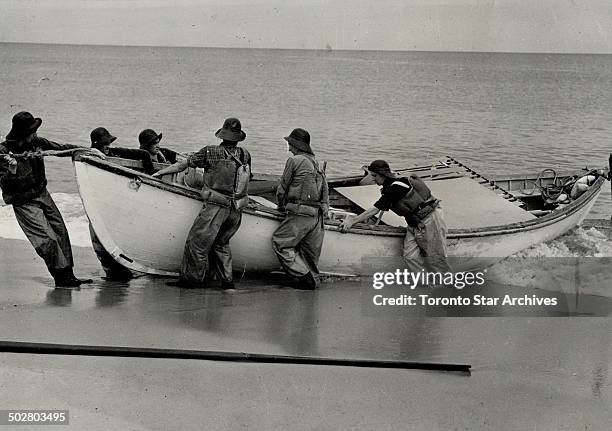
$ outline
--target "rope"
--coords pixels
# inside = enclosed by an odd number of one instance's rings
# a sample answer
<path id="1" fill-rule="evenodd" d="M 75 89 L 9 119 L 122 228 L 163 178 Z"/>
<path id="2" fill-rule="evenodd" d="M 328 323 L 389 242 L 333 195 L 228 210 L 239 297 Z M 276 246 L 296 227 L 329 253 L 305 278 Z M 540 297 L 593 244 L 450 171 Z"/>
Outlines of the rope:
<path id="1" fill-rule="evenodd" d="M 535 181 L 528 180 L 525 182 L 533 183 L 534 187 L 530 190 L 524 189 L 520 191 L 527 195 L 532 195 L 536 189 L 540 190 L 543 200 L 548 203 L 555 201 L 560 195 L 565 193 L 569 196 L 574 185 L 581 176 L 575 175 L 568 177 L 564 180 L 562 178 L 558 178 L 557 174 L 552 168 L 547 168 L 542 170 Z M 545 186 L 541 186 L 541 178 L 545 172 L 552 172 L 554 176 L 553 183 Z M 592 169 L 588 171 L 581 175 L 583 176 L 593 175 L 597 177 L 602 175 L 597 169 Z"/>
<path id="2" fill-rule="evenodd" d="M 524 189 L 520 192 L 526 195 L 533 195 L 536 189 L 540 191 L 542 198 L 545 202 L 556 201 L 559 196 L 563 194 L 569 194 L 574 184 L 578 178 L 574 176 L 568 178 L 564 181 L 560 178 L 558 176 L 555 170 L 551 168 L 546 168 L 539 173 L 535 181 L 529 180 L 525 181 L 533 184 L 532 190 Z M 550 172 L 553 174 L 553 183 L 542 187 L 541 180 L 545 173 Z"/>

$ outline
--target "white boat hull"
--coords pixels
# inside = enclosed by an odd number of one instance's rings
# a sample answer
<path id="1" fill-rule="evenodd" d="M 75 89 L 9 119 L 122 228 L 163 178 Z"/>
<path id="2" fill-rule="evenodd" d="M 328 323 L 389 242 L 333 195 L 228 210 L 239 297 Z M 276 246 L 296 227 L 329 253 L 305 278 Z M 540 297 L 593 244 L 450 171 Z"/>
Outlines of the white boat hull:
<path id="1" fill-rule="evenodd" d="M 103 246 L 117 261 L 133 270 L 151 274 L 176 276 L 180 267 L 186 238 L 193 221 L 203 205 L 197 196 L 188 196 L 157 187 L 154 180 L 138 181 L 83 161 L 74 161 L 75 170 L 80 193 L 86 213 Z M 529 226 L 509 225 L 477 230 L 451 230 L 448 236 L 449 254 L 453 258 L 454 270 L 471 270 L 481 268 L 531 246 L 554 239 L 581 223 L 593 205 L 600 190 L 566 216 L 554 218 L 545 217 Z M 325 239 L 319 265 L 322 272 L 337 274 L 364 275 L 372 272 L 372 264 L 383 261 L 400 262 L 403 236 L 400 230 L 381 232 L 354 229 L 348 233 L 340 233 L 335 226 L 326 226 Z M 278 270 L 280 266 L 271 248 L 270 239 L 280 220 L 278 216 L 260 210 L 246 209 L 243 214 L 241 227 L 231 241 L 231 246 L 235 271 L 264 272 Z"/>

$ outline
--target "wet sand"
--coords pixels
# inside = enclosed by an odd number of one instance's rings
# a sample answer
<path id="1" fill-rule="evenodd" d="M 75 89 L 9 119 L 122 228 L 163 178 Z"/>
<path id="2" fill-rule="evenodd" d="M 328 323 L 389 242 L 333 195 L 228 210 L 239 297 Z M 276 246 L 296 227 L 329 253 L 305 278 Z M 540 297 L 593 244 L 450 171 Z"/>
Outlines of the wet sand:
<path id="1" fill-rule="evenodd" d="M 296 365 L 238 364 L 191 360 L 82 357 L 0 354 L 0 404 L 6 408 L 45 408 L 70 409 L 72 429 L 108 429 L 441 429 L 609 429 L 611 396 L 609 382 L 611 363 L 610 335 L 612 327 L 610 318 L 511 318 L 451 318 L 405 317 L 390 314 L 364 315 L 361 310 L 359 282 L 341 281 L 326 283 L 317 292 L 302 292 L 282 287 L 277 280 L 243 280 L 236 294 L 227 294 L 217 290 L 183 290 L 165 286 L 165 279 L 142 277 L 127 284 L 98 281 L 93 287 L 76 290 L 54 289 L 43 264 L 26 242 L 0 239 L 0 340 L 34 342 L 171 348 L 350 358 L 466 363 L 473 364 L 472 376 L 427 371 L 366 369 Z M 99 266 L 91 249 L 75 248 L 76 273 L 98 277 Z"/>

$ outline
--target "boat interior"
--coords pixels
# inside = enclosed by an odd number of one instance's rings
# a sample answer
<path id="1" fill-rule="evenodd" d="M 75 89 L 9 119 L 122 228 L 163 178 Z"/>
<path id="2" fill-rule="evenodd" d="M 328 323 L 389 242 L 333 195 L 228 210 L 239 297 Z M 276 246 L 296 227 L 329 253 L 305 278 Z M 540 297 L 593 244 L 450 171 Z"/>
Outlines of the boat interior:
<path id="1" fill-rule="evenodd" d="M 512 175 L 496 178 L 486 178 L 452 157 L 434 163 L 395 170 L 397 174 L 402 176 L 417 175 L 428 184 L 434 196 L 441 200 L 449 229 L 469 229 L 524 222 L 548 215 L 569 205 L 592 186 L 597 178 L 597 171 L 585 169 L 579 171 L 558 173 L 550 169 L 531 175 Z M 330 194 L 330 222 L 340 221 L 349 215 L 361 213 L 375 202 L 380 195 L 380 190 L 362 166 L 362 173 L 350 176 L 328 178 Z M 255 173 L 248 188 L 252 206 L 265 212 L 275 212 L 277 204 L 275 193 L 279 179 L 279 175 Z M 183 172 L 164 176 L 161 181 L 199 192 L 203 183 L 203 173 L 198 169 L 189 168 Z M 405 226 L 405 220 L 390 211 L 370 219 L 365 224 L 372 226 L 387 226 L 400 227 Z M 142 165 L 140 161 L 112 158 L 107 158 L 108 162 L 141 172 Z M 168 165 L 155 163 L 156 170 Z"/>

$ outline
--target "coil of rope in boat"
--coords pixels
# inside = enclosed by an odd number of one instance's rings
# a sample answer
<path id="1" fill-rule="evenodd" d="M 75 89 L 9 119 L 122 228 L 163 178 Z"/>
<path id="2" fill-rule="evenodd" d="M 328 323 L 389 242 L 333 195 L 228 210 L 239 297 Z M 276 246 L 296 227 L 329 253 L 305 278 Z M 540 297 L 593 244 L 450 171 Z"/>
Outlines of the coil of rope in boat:
<path id="1" fill-rule="evenodd" d="M 569 200 L 578 197 L 581 193 L 576 194 L 573 189 L 575 184 L 581 180 L 592 176 L 596 177 L 601 176 L 605 176 L 603 172 L 593 169 L 585 173 L 583 176 L 573 175 L 565 179 L 559 178 L 555 170 L 550 168 L 546 168 L 539 173 L 535 181 L 525 181 L 533 184 L 533 188 L 530 190 L 524 189 L 520 191 L 527 195 L 532 195 L 536 189 L 540 191 L 543 201 L 548 204 L 559 203 L 565 203 Z M 541 179 L 546 172 L 551 172 L 553 176 L 552 184 L 548 184 L 542 187 Z M 566 195 L 563 199 L 559 199 L 562 195 Z"/>
<path id="2" fill-rule="evenodd" d="M 559 179 L 555 170 L 551 168 L 544 168 L 538 175 L 535 181 L 527 180 L 526 182 L 532 183 L 534 187 L 530 190 L 526 189 L 521 190 L 521 193 L 528 195 L 533 195 L 536 190 L 539 190 L 543 200 L 546 202 L 556 201 L 559 196 L 564 193 L 564 189 L 571 183 L 575 182 L 575 178 L 571 177 L 563 183 L 560 178 Z M 552 184 L 542 186 L 541 181 L 542 177 L 548 172 L 553 174 Z"/>

